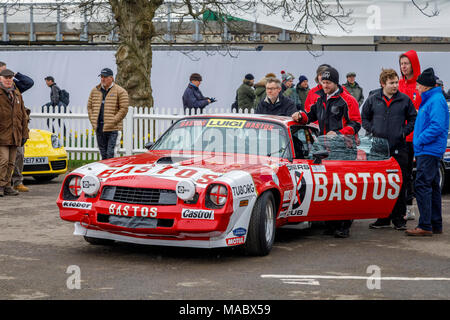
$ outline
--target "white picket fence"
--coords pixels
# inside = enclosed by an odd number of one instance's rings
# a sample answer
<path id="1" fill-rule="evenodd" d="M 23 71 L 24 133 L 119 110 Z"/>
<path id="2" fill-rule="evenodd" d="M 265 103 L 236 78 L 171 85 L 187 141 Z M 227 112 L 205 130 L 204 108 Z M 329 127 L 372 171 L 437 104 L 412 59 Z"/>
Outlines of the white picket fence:
<path id="1" fill-rule="evenodd" d="M 31 110 L 29 128 L 32 129 L 41 129 L 51 131 L 56 133 L 60 139 L 69 155 L 69 160 L 100 160 L 100 156 L 94 131 L 88 118 L 86 107 L 74 107 L 70 106 L 68 112 L 42 113 L 41 107 L 27 107 Z M 116 156 L 142 153 L 146 151 L 144 146 L 148 142 L 155 142 L 170 126 L 174 121 L 185 116 L 180 108 L 158 108 L 156 112 L 154 108 L 130 107 L 127 115 L 123 121 L 123 132 L 121 132 L 117 143 Z M 231 113 L 230 108 L 208 107 L 204 110 L 204 114 L 223 113 Z M 239 113 L 249 113 L 247 109 L 243 110 L 239 110 Z"/>

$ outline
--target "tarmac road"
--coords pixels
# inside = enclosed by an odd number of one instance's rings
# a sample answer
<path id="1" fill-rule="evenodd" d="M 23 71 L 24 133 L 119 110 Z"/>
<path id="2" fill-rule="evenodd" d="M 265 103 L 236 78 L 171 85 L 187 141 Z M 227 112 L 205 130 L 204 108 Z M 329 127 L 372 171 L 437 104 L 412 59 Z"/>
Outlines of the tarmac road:
<path id="1" fill-rule="evenodd" d="M 349 239 L 338 239 L 322 235 L 322 229 L 317 226 L 309 230 L 278 230 L 275 245 L 271 253 L 265 257 L 245 257 L 237 249 L 216 249 L 212 250 L 143 246 L 120 243 L 110 246 L 96 246 L 88 244 L 82 237 L 73 235 L 73 224 L 61 220 L 55 203 L 63 177 L 46 184 L 38 184 L 31 179 L 25 181 L 31 190 L 16 197 L 0 197 L 0 299 L 12 300 L 21 299 L 69 300 L 74 299 L 168 299 L 233 300 L 352 299 L 450 299 L 450 227 L 450 196 L 447 192 L 443 197 L 444 234 L 426 238 L 411 238 L 393 229 L 371 230 L 367 227 L 372 220 L 355 220 Z M 408 221 L 408 227 L 414 227 L 417 221 Z"/>

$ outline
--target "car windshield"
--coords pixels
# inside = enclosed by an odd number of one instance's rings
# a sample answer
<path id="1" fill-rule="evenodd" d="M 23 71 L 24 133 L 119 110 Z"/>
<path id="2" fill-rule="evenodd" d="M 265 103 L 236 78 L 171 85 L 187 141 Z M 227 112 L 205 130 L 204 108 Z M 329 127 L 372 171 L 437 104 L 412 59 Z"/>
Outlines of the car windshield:
<path id="1" fill-rule="evenodd" d="M 203 152 L 234 153 L 280 157 L 284 157 L 286 152 L 290 149 L 286 129 L 280 125 L 272 122 L 264 121 L 234 119 L 232 118 L 209 118 L 201 119 L 198 118 L 194 119 L 183 119 L 179 121 L 164 134 L 155 144 L 151 150 L 174 150 L 180 152 L 203 151 Z"/>
<path id="2" fill-rule="evenodd" d="M 330 136 L 325 135 L 316 137 L 312 147 L 312 154 L 325 151 L 325 150 L 329 153 L 325 160 L 365 160 L 369 161 L 380 160 L 385 160 L 390 158 L 389 147 L 388 141 L 386 139 L 369 136 L 364 136 L 360 137 L 352 135 L 342 135 Z"/>

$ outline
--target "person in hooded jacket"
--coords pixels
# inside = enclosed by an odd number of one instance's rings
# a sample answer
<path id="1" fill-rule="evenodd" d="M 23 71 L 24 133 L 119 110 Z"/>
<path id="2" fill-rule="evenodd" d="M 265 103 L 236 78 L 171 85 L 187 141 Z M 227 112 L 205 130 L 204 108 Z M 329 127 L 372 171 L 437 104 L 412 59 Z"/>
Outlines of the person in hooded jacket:
<path id="1" fill-rule="evenodd" d="M 410 50 L 400 55 L 399 62 L 401 74 L 398 90 L 408 96 L 412 101 L 417 112 L 421 103 L 421 97 L 416 87 L 417 79 L 421 72 L 419 60 L 417 52 L 413 50 Z M 408 160 L 405 184 L 406 188 L 407 210 L 405 218 L 408 220 L 413 220 L 415 216 L 412 205 L 414 197 L 413 160 L 414 162 L 413 137 L 413 132 L 406 137 L 406 145 L 408 152 Z"/>

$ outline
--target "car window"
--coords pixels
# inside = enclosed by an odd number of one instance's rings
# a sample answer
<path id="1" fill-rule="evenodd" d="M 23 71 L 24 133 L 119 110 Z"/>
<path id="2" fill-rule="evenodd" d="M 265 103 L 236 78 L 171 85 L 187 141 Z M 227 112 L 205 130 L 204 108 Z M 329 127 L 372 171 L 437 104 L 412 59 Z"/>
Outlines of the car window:
<path id="1" fill-rule="evenodd" d="M 173 150 L 185 152 L 197 151 L 227 153 L 234 153 L 280 157 L 290 157 L 289 142 L 286 129 L 281 125 L 267 121 L 213 118 L 203 119 L 183 119 L 174 124 L 155 144 L 151 150 Z"/>
<path id="2" fill-rule="evenodd" d="M 295 155 L 295 159 L 312 159 L 312 152 L 311 152 L 314 139 L 313 135 L 311 131 L 308 127 L 298 126 L 291 126 L 290 130 L 291 130 L 292 141 Z"/>
<path id="3" fill-rule="evenodd" d="M 340 134 L 335 136 L 331 136 L 323 135 L 316 138 L 312 148 L 312 153 L 320 152 L 325 150 L 329 153 L 325 160 L 347 160 L 370 161 L 385 160 L 390 158 L 389 147 L 387 139 L 368 136 L 342 135 Z"/>

